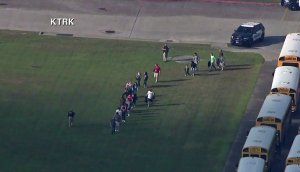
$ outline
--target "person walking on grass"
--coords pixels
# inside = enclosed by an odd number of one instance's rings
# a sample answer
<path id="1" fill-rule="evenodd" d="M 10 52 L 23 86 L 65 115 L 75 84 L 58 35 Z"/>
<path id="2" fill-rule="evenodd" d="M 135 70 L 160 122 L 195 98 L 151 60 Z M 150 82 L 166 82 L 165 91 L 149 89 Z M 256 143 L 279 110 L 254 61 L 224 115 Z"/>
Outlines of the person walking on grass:
<path id="1" fill-rule="evenodd" d="M 120 112 L 118 111 L 117 113 L 117 110 L 119 110 L 118 108 L 115 113 L 114 117 L 113 117 L 115 121 L 115 132 L 119 132 L 119 128 L 120 124 L 122 121 L 122 115 L 120 110 Z"/>
<path id="2" fill-rule="evenodd" d="M 147 104 L 149 108 L 150 106 L 150 104 L 152 104 L 155 97 L 155 95 L 153 91 L 152 90 L 151 88 L 147 93 L 146 95 L 147 99 Z"/>
<path id="3" fill-rule="evenodd" d="M 184 70 L 185 72 L 185 76 L 189 76 L 190 75 L 189 70 L 189 69 L 188 65 L 186 65 Z"/>
<path id="4" fill-rule="evenodd" d="M 163 56 L 163 61 L 166 62 L 168 57 L 169 49 L 168 45 L 166 44 L 168 43 L 165 43 L 162 48 Z"/>
<path id="5" fill-rule="evenodd" d="M 191 64 L 191 75 L 194 76 L 195 74 L 196 69 L 196 65 L 192 59 Z"/>
<path id="6" fill-rule="evenodd" d="M 136 77 L 136 81 L 138 89 L 140 86 L 141 76 L 140 72 L 137 72 Z"/>
<path id="7" fill-rule="evenodd" d="M 195 64 L 195 70 L 198 70 L 198 65 L 197 67 L 198 64 L 200 59 L 198 54 L 195 52 L 193 58 L 193 60 Z"/>
<path id="8" fill-rule="evenodd" d="M 212 69 L 213 67 L 216 71 L 217 70 L 215 66 L 216 60 L 216 59 L 213 53 L 211 53 L 210 60 L 210 67 L 209 71 L 213 70 Z"/>
<path id="9" fill-rule="evenodd" d="M 68 113 L 68 117 L 69 127 L 71 128 L 72 127 L 74 122 L 75 112 L 72 110 L 71 109 Z"/>
<path id="10" fill-rule="evenodd" d="M 153 70 L 155 81 L 156 84 L 158 81 L 158 80 L 160 73 L 161 69 L 159 65 L 157 64 L 156 63 Z"/>
<path id="11" fill-rule="evenodd" d="M 112 135 L 115 134 L 116 130 L 116 119 L 114 117 L 110 120 L 111 132 Z"/>
<path id="12" fill-rule="evenodd" d="M 148 74 L 147 72 L 144 72 L 144 83 L 143 81 L 144 88 L 147 88 Z"/>
<path id="13" fill-rule="evenodd" d="M 126 115 L 127 111 L 127 106 L 125 103 L 121 105 L 122 118 L 122 122 L 126 122 L 126 118 L 127 114 Z"/>

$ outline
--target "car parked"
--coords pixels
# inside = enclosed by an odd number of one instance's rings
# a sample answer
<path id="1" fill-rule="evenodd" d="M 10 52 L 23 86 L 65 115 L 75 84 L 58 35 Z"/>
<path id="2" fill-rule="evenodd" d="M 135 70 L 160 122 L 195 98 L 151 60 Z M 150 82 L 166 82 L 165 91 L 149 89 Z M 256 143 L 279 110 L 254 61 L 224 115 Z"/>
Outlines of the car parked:
<path id="1" fill-rule="evenodd" d="M 251 47 L 255 42 L 264 40 L 265 32 L 265 28 L 262 23 L 256 22 L 246 22 L 248 23 L 244 23 L 237 28 L 234 32 L 231 37 L 231 42 L 230 40 L 231 45 L 244 46 L 246 46 Z"/>

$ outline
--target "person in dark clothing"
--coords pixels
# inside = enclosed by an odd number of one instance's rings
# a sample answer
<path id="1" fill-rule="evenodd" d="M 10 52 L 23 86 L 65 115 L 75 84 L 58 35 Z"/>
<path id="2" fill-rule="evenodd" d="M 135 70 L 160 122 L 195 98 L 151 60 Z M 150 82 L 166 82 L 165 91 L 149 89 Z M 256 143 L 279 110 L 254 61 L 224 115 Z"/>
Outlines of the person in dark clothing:
<path id="1" fill-rule="evenodd" d="M 137 93 L 138 90 L 137 83 L 134 83 L 132 89 L 133 87 L 133 99 L 132 102 L 134 107 L 136 104 L 137 98 L 138 100 Z"/>
<path id="2" fill-rule="evenodd" d="M 144 74 L 144 82 L 143 85 L 144 83 L 144 88 L 147 88 L 148 74 L 146 71 Z"/>
<path id="3" fill-rule="evenodd" d="M 162 48 L 163 54 L 163 61 L 166 62 L 168 57 L 169 49 L 168 45 L 167 44 L 166 42 Z"/>
<path id="4" fill-rule="evenodd" d="M 122 122 L 126 122 L 126 117 L 127 109 L 127 105 L 124 103 L 125 104 L 121 105 L 122 119 Z"/>
<path id="5" fill-rule="evenodd" d="M 196 65 L 192 59 L 191 64 L 191 75 L 194 76 L 195 74 L 196 69 Z"/>
<path id="6" fill-rule="evenodd" d="M 113 117 L 110 121 L 111 130 L 111 134 L 115 134 L 116 130 L 116 119 Z"/>
<path id="7" fill-rule="evenodd" d="M 68 117 L 69 125 L 70 129 L 72 127 L 74 122 L 75 112 L 72 110 L 71 109 L 68 113 Z"/>
<path id="8" fill-rule="evenodd" d="M 137 86 L 139 89 L 140 85 L 141 77 L 140 72 L 137 72 L 136 77 Z"/>

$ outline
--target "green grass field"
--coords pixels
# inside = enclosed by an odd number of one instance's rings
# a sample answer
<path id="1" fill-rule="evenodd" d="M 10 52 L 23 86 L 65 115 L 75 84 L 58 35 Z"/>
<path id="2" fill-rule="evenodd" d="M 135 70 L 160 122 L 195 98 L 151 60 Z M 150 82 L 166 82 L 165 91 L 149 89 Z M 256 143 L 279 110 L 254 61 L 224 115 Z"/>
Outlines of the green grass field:
<path id="1" fill-rule="evenodd" d="M 0 136 L 0 172 L 19 171 L 26 172 L 83 171 L 94 172 L 137 171 L 150 172 L 157 171 L 168 172 L 183 171 L 220 172 L 223 168 L 228 151 L 237 131 L 238 126 L 256 82 L 263 60 L 260 55 L 249 53 L 237 53 L 225 52 L 225 57 L 228 67 L 228 71 L 207 73 L 206 68 L 210 47 L 206 45 L 171 44 L 171 56 L 191 54 L 195 51 L 199 52 L 202 58 L 199 75 L 192 77 L 184 77 L 184 64 L 173 62 L 161 63 L 161 43 L 92 39 L 38 36 L 37 34 L 22 32 L 0 31 Z M 143 102 L 144 88 L 139 91 L 140 98 L 137 106 L 133 111 L 125 124 L 121 126 L 120 133 L 112 136 L 110 132 L 109 121 L 113 115 L 126 82 L 133 79 L 137 71 L 150 73 L 149 84 L 154 90 L 157 96 L 154 106 L 148 109 Z M 157 62 L 161 64 L 162 73 L 159 84 L 155 84 L 151 73 L 153 65 Z M 72 107 L 77 114 L 75 121 L 75 127 L 70 129 L 67 125 L 67 112 Z"/>

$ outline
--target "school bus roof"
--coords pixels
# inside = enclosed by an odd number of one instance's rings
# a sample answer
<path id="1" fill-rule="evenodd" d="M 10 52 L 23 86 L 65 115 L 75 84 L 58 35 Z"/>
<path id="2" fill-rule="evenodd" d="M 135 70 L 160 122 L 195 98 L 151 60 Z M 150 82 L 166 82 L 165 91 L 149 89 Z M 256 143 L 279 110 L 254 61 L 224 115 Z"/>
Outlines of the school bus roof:
<path id="1" fill-rule="evenodd" d="M 291 165 L 286 166 L 286 167 L 284 172 L 300 172 L 300 165 L 293 164 Z"/>
<path id="2" fill-rule="evenodd" d="M 298 89 L 299 77 L 300 75 L 299 70 L 297 67 L 289 66 L 280 66 L 282 67 L 277 67 L 275 71 L 273 80 L 271 89 L 278 88 L 285 88 L 292 89 L 296 91 Z"/>
<path id="3" fill-rule="evenodd" d="M 271 94 L 266 97 L 257 118 L 266 117 L 273 117 L 282 121 L 284 119 L 286 111 L 290 108 L 291 98 L 290 96 L 282 94 Z"/>
<path id="4" fill-rule="evenodd" d="M 256 157 L 244 157 L 242 158 L 241 158 L 239 162 L 238 169 L 237 171 L 240 172 L 262 172 L 264 171 L 265 161 L 264 159 Z"/>
<path id="5" fill-rule="evenodd" d="M 300 135 L 297 135 L 294 140 L 288 155 L 287 158 L 287 159 L 291 158 L 300 157 Z"/>
<path id="6" fill-rule="evenodd" d="M 255 126 L 257 127 L 252 127 L 251 129 L 244 145 L 243 148 L 254 147 L 265 148 L 263 149 L 269 150 L 272 144 L 272 142 L 275 136 L 276 131 L 273 127 L 267 126 Z"/>
<path id="7" fill-rule="evenodd" d="M 279 58 L 280 57 L 281 57 L 293 55 L 299 57 L 300 57 L 300 53 L 299 49 L 300 45 L 300 33 L 290 33 L 287 35 L 282 48 L 280 54 Z"/>

